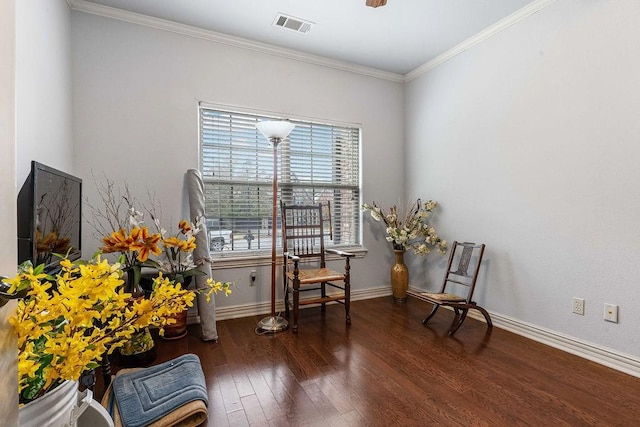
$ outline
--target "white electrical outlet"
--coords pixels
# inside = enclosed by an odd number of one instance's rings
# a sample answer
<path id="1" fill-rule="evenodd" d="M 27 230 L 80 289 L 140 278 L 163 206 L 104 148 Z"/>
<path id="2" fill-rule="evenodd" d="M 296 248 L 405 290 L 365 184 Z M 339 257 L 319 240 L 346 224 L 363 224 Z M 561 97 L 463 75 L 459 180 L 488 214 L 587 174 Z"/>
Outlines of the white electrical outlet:
<path id="1" fill-rule="evenodd" d="M 609 322 L 618 323 L 618 305 L 611 304 L 605 303 L 604 306 L 604 320 Z"/>
<path id="2" fill-rule="evenodd" d="M 581 298 L 576 298 L 574 297 L 572 301 L 572 312 L 576 314 L 583 315 L 584 315 L 584 310 L 585 300 Z"/>

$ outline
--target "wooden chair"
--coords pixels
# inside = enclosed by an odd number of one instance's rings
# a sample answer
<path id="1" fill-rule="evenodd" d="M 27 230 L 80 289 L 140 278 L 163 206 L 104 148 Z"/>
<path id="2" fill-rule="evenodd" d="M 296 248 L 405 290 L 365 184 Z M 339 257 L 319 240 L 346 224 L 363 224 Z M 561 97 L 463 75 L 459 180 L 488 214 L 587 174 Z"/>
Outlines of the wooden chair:
<path id="1" fill-rule="evenodd" d="M 346 323 L 350 325 L 350 259 L 354 254 L 332 249 L 325 249 L 324 235 L 328 230 L 330 237 L 332 232 L 330 209 L 330 204 L 326 205 L 329 210 L 327 231 L 323 216 L 323 205 L 288 205 L 281 202 L 282 231 L 283 245 L 283 269 L 286 314 L 288 318 L 291 308 L 293 312 L 292 331 L 297 334 L 298 330 L 299 306 L 320 303 L 322 312 L 326 311 L 326 303 L 334 301 L 345 305 Z M 345 259 L 344 272 L 338 272 L 327 268 L 325 254 L 336 254 Z M 319 291 L 319 296 L 301 299 L 300 292 Z M 327 294 L 327 285 L 341 292 Z M 302 263 L 311 263 L 312 267 L 300 268 Z"/>
<path id="2" fill-rule="evenodd" d="M 484 308 L 477 305 L 472 299 L 484 251 L 486 245 L 466 242 L 460 243 L 453 241 L 445 275 L 440 291 L 435 293 L 410 291 L 409 295 L 434 304 L 431 312 L 423 321 L 424 325 L 433 317 L 440 306 L 445 306 L 453 308 L 455 316 L 447 334 L 451 336 L 456 332 L 465 320 L 470 309 L 478 310 L 484 317 L 488 327 L 492 327 L 492 322 L 488 313 Z M 452 269 L 455 260 L 458 266 Z"/>

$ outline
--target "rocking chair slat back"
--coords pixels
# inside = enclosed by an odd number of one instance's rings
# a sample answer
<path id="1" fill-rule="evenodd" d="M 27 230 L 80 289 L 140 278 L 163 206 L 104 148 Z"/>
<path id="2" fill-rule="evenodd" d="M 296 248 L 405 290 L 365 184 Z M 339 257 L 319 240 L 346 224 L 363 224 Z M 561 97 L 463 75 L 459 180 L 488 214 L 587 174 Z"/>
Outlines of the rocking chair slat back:
<path id="1" fill-rule="evenodd" d="M 287 206 L 281 203 L 281 211 L 283 218 L 283 251 L 299 257 L 321 257 L 324 264 L 324 219 L 322 213 L 322 205 L 305 205 Z"/>

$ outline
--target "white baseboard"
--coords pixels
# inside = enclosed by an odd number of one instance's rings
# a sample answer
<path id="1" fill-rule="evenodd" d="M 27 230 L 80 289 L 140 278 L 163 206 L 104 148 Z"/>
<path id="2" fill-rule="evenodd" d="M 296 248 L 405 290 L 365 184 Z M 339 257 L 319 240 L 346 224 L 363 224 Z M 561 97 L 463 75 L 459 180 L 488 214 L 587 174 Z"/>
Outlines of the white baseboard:
<path id="1" fill-rule="evenodd" d="M 631 355 L 622 353 L 611 349 L 532 324 L 496 312 L 489 312 L 493 322 L 494 326 L 527 338 L 575 355 L 630 375 L 640 378 L 640 359 Z M 270 302 L 222 307 L 216 309 L 216 320 L 224 320 L 266 314 L 270 313 Z M 352 291 L 351 297 L 352 301 L 363 300 L 391 295 L 391 288 L 386 286 L 364 290 Z M 484 317 L 475 310 L 470 310 L 468 316 L 484 323 Z M 280 300 L 276 305 L 277 312 L 284 311 L 284 303 Z M 196 324 L 198 319 L 190 319 L 190 323 L 195 320 Z"/>
<path id="2" fill-rule="evenodd" d="M 630 355 L 573 337 L 494 312 L 489 312 L 494 326 L 550 346 L 636 377 L 640 378 L 640 359 Z M 470 310 L 468 316 L 485 323 L 484 317 L 475 310 Z"/>
<path id="3" fill-rule="evenodd" d="M 527 338 L 572 354 L 630 375 L 640 378 L 640 358 L 592 343 L 548 329 L 498 313 L 489 311 L 494 326 Z M 467 316 L 485 324 L 485 320 L 481 313 L 476 310 L 470 310 Z M 419 288 L 412 291 L 420 292 Z M 443 307 L 451 310 L 451 307 Z"/>
<path id="4" fill-rule="evenodd" d="M 224 320 L 266 314 L 270 313 L 271 309 L 270 301 L 258 304 L 249 304 L 232 306 L 220 307 L 216 309 L 216 320 Z M 351 301 L 363 300 L 368 299 L 391 295 L 391 289 L 387 286 L 382 287 L 363 290 L 351 290 Z M 276 311 L 280 312 L 284 311 L 284 302 L 279 300 L 276 304 Z M 307 305 L 302 308 L 310 308 L 315 305 Z"/>

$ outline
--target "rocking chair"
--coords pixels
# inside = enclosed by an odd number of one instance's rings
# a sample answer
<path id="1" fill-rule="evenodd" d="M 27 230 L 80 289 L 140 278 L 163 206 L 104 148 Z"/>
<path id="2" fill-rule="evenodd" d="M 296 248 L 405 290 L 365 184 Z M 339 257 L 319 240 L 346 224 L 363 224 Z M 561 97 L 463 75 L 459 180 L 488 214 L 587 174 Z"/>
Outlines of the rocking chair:
<path id="1" fill-rule="evenodd" d="M 469 242 L 460 243 L 453 241 L 445 275 L 440 291 L 435 293 L 410 291 L 409 295 L 433 304 L 433 308 L 430 314 L 421 322 L 426 325 L 429 320 L 434 316 L 440 306 L 452 307 L 455 316 L 447 334 L 452 336 L 460 327 L 466 318 L 470 309 L 478 310 L 484 317 L 488 327 L 492 327 L 492 322 L 488 312 L 482 307 L 477 305 L 472 299 L 485 247 L 484 244 L 477 245 Z M 466 287 L 466 292 L 459 292 L 467 295 L 462 296 L 450 290 L 454 288 L 463 291 Z M 457 260 L 457 268 L 452 269 L 453 260 Z M 468 272 L 471 264 L 472 271 Z M 475 260 L 472 266 L 472 259 Z"/>

